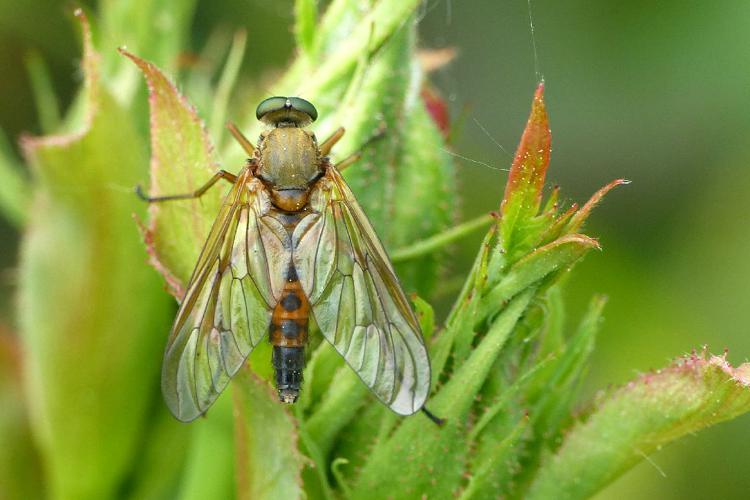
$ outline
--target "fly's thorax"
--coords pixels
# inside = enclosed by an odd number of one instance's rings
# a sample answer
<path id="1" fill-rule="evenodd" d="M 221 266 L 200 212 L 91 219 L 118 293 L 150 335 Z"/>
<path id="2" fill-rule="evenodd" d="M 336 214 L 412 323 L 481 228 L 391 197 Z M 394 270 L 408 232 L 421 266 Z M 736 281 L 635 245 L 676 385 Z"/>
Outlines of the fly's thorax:
<path id="1" fill-rule="evenodd" d="M 314 134 L 296 126 L 278 126 L 260 135 L 258 166 L 256 173 L 266 184 L 271 192 L 272 203 L 283 210 L 292 211 L 299 210 L 307 204 L 310 185 L 321 176 L 321 163 L 317 142 Z"/>

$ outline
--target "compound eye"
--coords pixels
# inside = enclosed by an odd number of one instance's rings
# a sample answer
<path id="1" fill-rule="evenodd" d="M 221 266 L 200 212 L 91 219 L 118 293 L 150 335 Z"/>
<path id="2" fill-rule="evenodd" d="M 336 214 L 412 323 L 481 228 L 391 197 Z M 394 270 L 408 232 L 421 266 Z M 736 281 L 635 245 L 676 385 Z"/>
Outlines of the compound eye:
<path id="1" fill-rule="evenodd" d="M 318 115 L 317 111 L 313 104 L 306 100 L 298 97 L 290 97 L 288 99 L 292 109 L 302 112 L 309 116 L 310 120 L 315 121 Z"/>
<path id="2" fill-rule="evenodd" d="M 286 97 L 274 96 L 276 97 L 271 97 L 264 100 L 259 104 L 256 110 L 256 115 L 257 119 L 262 120 L 264 116 L 271 112 L 283 110 L 285 107 L 287 99 Z"/>
<path id="3" fill-rule="evenodd" d="M 299 126 L 304 126 L 314 121 L 317 117 L 317 111 L 313 105 L 307 100 L 297 97 L 287 97 L 275 96 L 266 99 L 259 104 L 256 110 L 256 117 L 263 122 L 272 125 L 277 125 L 282 122 L 293 123 Z"/>

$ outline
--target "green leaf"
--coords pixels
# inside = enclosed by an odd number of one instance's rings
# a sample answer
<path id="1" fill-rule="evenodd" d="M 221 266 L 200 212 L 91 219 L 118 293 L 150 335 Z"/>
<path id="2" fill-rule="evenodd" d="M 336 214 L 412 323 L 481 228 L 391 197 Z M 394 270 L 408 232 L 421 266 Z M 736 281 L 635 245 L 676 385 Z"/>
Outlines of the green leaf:
<path id="1" fill-rule="evenodd" d="M 303 460 L 297 449 L 297 431 L 295 423 L 284 405 L 279 404 L 276 396 L 267 383 L 251 374 L 248 370 L 244 370 L 234 383 L 235 399 L 235 428 L 238 499 L 288 499 L 301 498 L 303 494 L 300 474 L 303 464 Z"/>
<path id="2" fill-rule="evenodd" d="M 584 235 L 574 234 L 564 236 L 555 241 L 537 249 L 520 260 L 513 266 L 497 285 L 487 292 L 484 302 L 484 310 L 478 318 L 482 319 L 489 316 L 505 302 L 521 291 L 555 273 L 570 266 L 593 248 L 600 248 L 597 241 Z"/>
<path id="3" fill-rule="evenodd" d="M 368 461 L 363 467 L 354 489 L 355 494 L 367 498 L 379 498 L 392 496 L 396 498 L 413 498 L 415 494 L 438 497 L 459 489 L 466 464 L 468 450 L 464 428 L 470 408 L 497 356 L 513 328 L 529 303 L 535 290 L 531 289 L 515 298 L 499 316 L 489 332 L 466 362 L 458 368 L 450 379 L 429 402 L 432 411 L 446 419 L 447 423 L 442 427 L 437 427 L 422 416 L 417 415 L 407 418 L 388 439 L 375 446 Z M 384 478 L 394 478 L 388 482 L 383 482 Z"/>
<path id="4" fill-rule="evenodd" d="M 179 77 L 177 81 L 181 93 L 190 98 L 190 103 L 197 109 L 201 111 L 212 124 L 210 130 L 211 137 L 224 146 L 231 145 L 241 149 L 234 141 L 220 141 L 219 135 L 214 135 L 213 123 L 224 138 L 229 138 L 222 122 L 215 115 L 228 115 L 232 119 L 239 113 L 246 113 L 245 106 L 235 106 L 233 101 L 235 96 L 231 94 L 227 96 L 220 95 L 219 88 L 223 79 L 225 88 L 235 85 L 233 79 L 233 58 L 232 53 L 237 54 L 244 30 L 240 30 L 232 34 L 227 31 L 226 27 L 219 26 L 212 29 L 205 43 L 195 55 L 191 56 L 199 63 L 190 65 L 188 70 L 175 75 Z M 213 109 L 217 100 L 220 102 L 229 97 L 229 101 L 223 104 L 224 108 Z"/>
<path id="5" fill-rule="evenodd" d="M 460 496 L 461 500 L 466 500 L 478 498 L 490 498 L 497 495 L 500 485 L 494 481 L 496 471 L 507 467 L 506 463 L 509 457 L 512 452 L 512 448 L 517 445 L 521 437 L 528 427 L 528 418 L 522 418 L 512 431 L 502 439 L 497 439 L 487 457 L 480 465 L 471 477 L 467 486 Z"/>
<path id="6" fill-rule="evenodd" d="M 425 344 L 429 345 L 430 341 L 432 338 L 435 328 L 435 314 L 431 305 L 419 297 L 415 295 L 412 299 L 419 322 Z"/>
<path id="7" fill-rule="evenodd" d="M 552 212 L 545 213 L 537 219 L 542 219 L 550 216 L 551 220 L 543 230 L 539 231 L 539 235 L 536 239 L 535 245 L 544 245 L 560 237 L 565 231 L 567 226 L 578 210 L 578 205 L 574 202 L 566 211 L 559 214 Z"/>
<path id="8" fill-rule="evenodd" d="M 178 71 L 179 54 L 187 47 L 196 0 L 132 0 L 127 2 L 107 1 L 100 4 L 101 34 L 99 41 L 104 58 L 102 72 L 106 83 L 122 103 L 130 103 L 139 85 L 137 71 L 114 51 L 118 47 L 125 47 L 171 72 Z"/>
<path id="9" fill-rule="evenodd" d="M 503 392 L 495 396 L 495 400 L 490 402 L 482 412 L 477 421 L 473 426 L 468 437 L 470 442 L 474 442 L 479 438 L 485 438 L 490 439 L 496 436 L 490 436 L 491 432 L 487 432 L 488 426 L 503 410 L 508 410 L 509 403 L 521 391 L 526 392 L 525 389 L 535 376 L 550 364 L 550 357 L 538 362 L 516 378 Z"/>
<path id="10" fill-rule="evenodd" d="M 316 411 L 324 398 L 334 378 L 337 371 L 344 363 L 343 359 L 337 351 L 328 342 L 322 341 L 318 347 L 314 349 L 308 361 L 306 362 L 302 392 L 298 404 L 301 404 L 306 413 L 310 413 Z"/>
<path id="11" fill-rule="evenodd" d="M 326 456 L 333 446 L 335 437 L 341 430 L 360 410 L 361 403 L 368 394 L 368 389 L 351 368 L 347 365 L 341 364 L 336 373 L 324 396 L 316 410 L 304 423 L 304 427 L 308 434 L 313 437 L 321 453 Z"/>
<path id="12" fill-rule="evenodd" d="M 591 415 L 568 432 L 560 449 L 545 460 L 526 498 L 581 498 L 591 496 L 631 467 L 662 446 L 682 436 L 750 411 L 750 363 L 734 368 L 722 357 L 704 354 L 683 357 L 665 369 L 643 375 L 602 399 Z"/>
<path id="13" fill-rule="evenodd" d="M 132 500 L 146 500 L 171 498 L 178 489 L 180 478 L 186 462 L 185 458 L 188 453 L 192 432 L 196 428 L 187 426 L 176 420 L 162 402 L 161 394 L 154 394 L 153 403 L 155 407 L 155 414 L 150 416 L 149 420 L 150 428 L 143 432 L 144 440 L 142 448 L 137 454 L 138 458 L 134 468 L 126 497 Z"/>
<path id="14" fill-rule="evenodd" d="M 462 474 L 465 469 L 467 451 L 463 435 L 465 423 L 451 418 L 443 427 L 438 427 L 422 415 L 415 415 L 407 418 L 391 437 L 386 442 L 375 449 L 363 467 L 358 480 L 353 487 L 353 498 L 380 498 L 409 499 L 425 497 L 430 498 L 441 498 L 457 491 L 462 481 Z"/>
<path id="15" fill-rule="evenodd" d="M 295 0 L 295 33 L 297 41 L 297 45 L 306 53 L 310 53 L 314 49 L 318 9 L 317 0 Z"/>
<path id="16" fill-rule="evenodd" d="M 316 41 L 314 49 L 314 55 L 321 60 L 328 57 L 343 43 L 350 37 L 358 23 L 362 18 L 364 14 L 362 5 L 350 0 L 332 0 L 326 9 L 316 28 Z M 312 68 L 313 61 L 311 59 L 310 63 Z M 303 61 L 297 61 L 296 64 L 299 64 Z M 304 2 L 310 0 L 299 0 Z"/>
<path id="17" fill-rule="evenodd" d="M 208 413 L 210 417 L 191 423 L 188 427 L 184 424 L 178 424 L 189 428 L 192 437 L 181 482 L 178 489 L 180 500 L 199 500 L 209 498 L 235 499 L 237 481 L 235 477 L 235 472 L 239 476 L 240 470 L 236 468 L 236 428 L 233 424 L 233 394 L 236 390 L 233 385 L 231 389 L 226 390 L 217 400 Z"/>
<path id="18" fill-rule="evenodd" d="M 231 94 L 233 90 L 238 77 L 245 50 L 247 38 L 247 34 L 243 29 L 234 35 L 227 58 L 216 89 L 211 106 L 211 116 L 209 129 L 211 137 L 217 139 L 221 137 L 226 123 L 227 110 Z"/>
<path id="19" fill-rule="evenodd" d="M 459 295 L 446 321 L 446 328 L 437 338 L 430 350 L 430 356 L 432 368 L 432 387 L 435 388 L 452 352 L 457 344 L 459 352 L 457 356 L 460 361 L 464 359 L 471 344 L 474 336 L 474 325 L 476 321 L 476 314 L 481 300 L 481 296 L 487 277 L 487 267 L 496 230 L 494 225 L 485 237 L 463 289 Z"/>
<path id="20" fill-rule="evenodd" d="M 489 326 L 486 334 L 465 363 L 456 368 L 451 378 L 432 400 L 435 409 L 447 418 L 453 418 L 464 419 L 499 353 L 536 292 L 535 287 L 530 287 L 512 299 L 504 309 L 492 322 Z"/>
<path id="21" fill-rule="evenodd" d="M 424 102 L 418 94 L 408 96 L 404 112 L 407 117 L 403 143 L 403 149 L 396 172 L 393 219 L 391 223 L 391 242 L 395 247 L 444 232 L 454 219 L 453 209 L 456 205 L 455 176 L 452 160 L 446 151 L 443 137 L 427 111 Z M 408 289 L 416 289 L 421 295 L 430 296 L 435 287 L 440 263 L 444 260 L 444 251 L 420 257 L 409 263 L 402 265 L 396 264 L 396 269 L 401 280 Z M 420 89 L 422 84 L 416 62 L 412 60 L 412 76 L 411 89 Z M 419 203 L 410 203 L 405 200 L 419 200 Z"/>
<path id="22" fill-rule="evenodd" d="M 364 58 L 360 61 L 359 77 L 353 77 L 343 103 L 336 112 L 337 116 L 346 127 L 346 133 L 333 152 L 335 157 L 342 158 L 355 151 L 362 150 L 362 158 L 344 172 L 345 177 L 360 204 L 365 208 L 368 218 L 387 248 L 393 241 L 393 229 L 392 218 L 397 210 L 394 189 L 400 157 L 400 150 L 405 130 L 405 102 L 410 82 L 409 68 L 414 42 L 412 30 L 408 29 L 394 34 L 372 60 Z M 384 134 L 378 139 L 372 140 L 380 129 Z"/>
<path id="23" fill-rule="evenodd" d="M 575 333 L 552 361 L 542 370 L 526 391 L 531 424 L 534 431 L 535 439 L 527 443 L 524 453 L 523 469 L 515 478 L 515 495 L 522 495 L 529 482 L 538 472 L 538 467 L 543 455 L 547 451 L 556 449 L 560 443 L 562 431 L 571 425 L 573 406 L 579 393 L 580 387 L 594 349 L 595 339 L 602 322 L 602 311 L 607 299 L 602 296 L 595 296 L 591 301 L 588 309 Z"/>
<path id="24" fill-rule="evenodd" d="M 355 483 L 362 466 L 370 459 L 370 452 L 376 446 L 387 439 L 393 430 L 403 421 L 403 417 L 397 415 L 383 405 L 376 402 L 373 398 L 369 398 L 369 403 L 361 408 L 356 415 L 341 431 L 337 437 L 334 448 L 330 455 L 331 460 L 344 459 L 348 463 L 339 465 L 337 481 L 341 477 L 346 483 L 347 487 Z"/>
<path id="25" fill-rule="evenodd" d="M 0 409 L 0 443 L 0 480 L 3 498 L 43 498 L 44 486 L 39 479 L 42 475 L 41 463 L 31 435 L 28 411 L 24 403 L 22 373 L 22 355 L 16 336 L 5 330 L 4 326 L 0 324 Z"/>
<path id="26" fill-rule="evenodd" d="M 219 169 L 213 157 L 213 149 L 202 122 L 194 109 L 157 67 L 123 50 L 123 54 L 131 59 L 144 73 L 149 89 L 151 112 L 151 196 L 191 193 L 204 184 Z M 211 224 L 218 211 L 222 190 L 220 186 L 210 190 L 199 199 L 187 200 L 151 205 L 149 223 L 144 233 L 152 264 L 165 278 L 175 296 L 182 296 L 182 288 L 192 271 Z"/>
<path id="27" fill-rule="evenodd" d="M 131 192 L 131 187 L 146 170 L 144 147 L 132 121 L 132 117 L 109 96 L 99 80 L 99 56 L 94 52 L 87 20 L 80 14 L 84 35 L 84 57 L 86 125 L 71 135 L 24 139 L 23 149 L 38 178 L 29 223 L 21 250 L 19 313 L 25 358 L 24 367 L 32 427 L 47 471 L 49 495 L 54 498 L 111 498 L 118 491 L 135 458 L 151 403 L 157 390 L 160 360 L 170 308 L 155 272 L 143 266 L 145 255 L 137 232 L 133 226 L 131 214 L 145 212 Z"/>
<path id="28" fill-rule="evenodd" d="M 603 309 L 606 302 L 606 297 L 598 296 L 593 298 L 575 334 L 566 344 L 565 348 L 551 365 L 539 388 L 539 394 L 530 394 L 530 399 L 535 402 L 532 412 L 532 420 L 540 429 L 547 433 L 559 426 L 559 422 L 553 422 L 563 416 L 567 416 L 572 409 L 571 405 L 576 394 L 575 385 L 585 371 L 594 348 L 595 339 L 601 323 Z"/>
<path id="29" fill-rule="evenodd" d="M 547 291 L 544 298 L 545 318 L 545 323 L 543 331 L 540 335 L 539 356 L 543 357 L 550 354 L 558 352 L 562 347 L 564 343 L 564 328 L 566 317 L 562 291 L 561 286 L 552 286 Z"/>
<path id="30" fill-rule="evenodd" d="M 0 212 L 12 223 L 17 226 L 24 224 L 27 218 L 27 213 L 31 204 L 31 186 L 29 181 L 23 173 L 23 168 L 17 160 L 5 134 L 0 129 Z"/>
<path id="31" fill-rule="evenodd" d="M 336 149 L 338 153 L 362 149 L 363 158 L 345 172 L 346 178 L 386 247 L 391 248 L 434 235 L 444 230 L 449 224 L 454 203 L 452 162 L 443 149 L 443 138 L 427 113 L 418 92 L 422 84 L 421 75 L 414 57 L 414 25 L 408 20 L 407 25 L 393 34 L 372 59 L 362 58 L 337 114 L 347 128 L 347 134 Z M 437 278 L 438 256 L 424 254 L 416 262 L 396 267 L 397 273 L 406 290 L 429 296 Z M 382 131 L 382 137 L 374 141 L 372 136 Z M 420 203 L 405 203 L 410 199 L 418 199 Z"/>
<path id="32" fill-rule="evenodd" d="M 53 87 L 49 69 L 40 53 L 35 50 L 26 55 L 25 62 L 27 71 L 32 88 L 39 121 L 41 129 L 44 133 L 52 133 L 58 128 L 61 120 L 58 99 Z"/>
<path id="33" fill-rule="evenodd" d="M 363 57 L 368 58 L 378 51 L 388 39 L 402 27 L 420 3 L 419 0 L 382 0 L 377 3 L 354 23 L 344 23 L 340 26 L 331 26 L 321 31 L 325 39 L 327 33 L 330 38 L 345 39 L 347 43 L 333 43 L 328 53 L 318 61 L 311 61 L 301 58 L 296 61 L 275 88 L 282 90 L 278 95 L 303 95 L 314 102 L 322 102 L 317 108 L 321 115 L 326 115 L 339 101 L 332 99 L 335 89 L 340 88 Z M 339 9 L 335 11 L 347 17 L 359 8 L 352 2 L 339 2 Z M 345 31 L 337 31 L 342 25 Z"/>

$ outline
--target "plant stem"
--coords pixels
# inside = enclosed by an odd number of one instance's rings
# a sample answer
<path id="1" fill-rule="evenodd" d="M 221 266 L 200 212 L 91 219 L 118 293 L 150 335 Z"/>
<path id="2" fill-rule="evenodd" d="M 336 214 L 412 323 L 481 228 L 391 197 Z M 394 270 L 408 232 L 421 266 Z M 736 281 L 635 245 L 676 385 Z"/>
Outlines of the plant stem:
<path id="1" fill-rule="evenodd" d="M 41 128 L 43 132 L 48 134 L 53 132 L 59 126 L 60 122 L 59 102 L 54 89 L 48 66 L 38 51 L 31 51 L 25 58 L 26 69 L 31 86 Z"/>
<path id="2" fill-rule="evenodd" d="M 398 249 L 392 253 L 391 258 L 392 262 L 396 263 L 411 260 L 434 252 L 474 231 L 485 227 L 495 220 L 490 214 L 486 214 L 458 225 L 450 229 L 408 246 Z"/>
<path id="3" fill-rule="evenodd" d="M 23 167 L 17 163 L 11 146 L 5 134 L 0 129 L 0 218 L 4 217 L 16 227 L 21 227 L 27 219 L 27 210 L 31 203 L 31 188 L 28 178 L 23 172 Z"/>
<path id="4" fill-rule="evenodd" d="M 228 104 L 230 96 L 237 79 L 245 50 L 247 35 L 243 29 L 235 33 L 232 44 L 219 81 L 213 102 L 211 119 L 209 129 L 214 140 L 218 141 L 222 134 Z"/>

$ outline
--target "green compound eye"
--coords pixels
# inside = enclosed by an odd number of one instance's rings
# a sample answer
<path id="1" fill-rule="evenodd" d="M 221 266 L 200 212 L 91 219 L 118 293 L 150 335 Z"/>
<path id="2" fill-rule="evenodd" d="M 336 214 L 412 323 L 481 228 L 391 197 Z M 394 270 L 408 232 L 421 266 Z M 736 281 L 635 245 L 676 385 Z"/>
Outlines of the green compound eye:
<path id="1" fill-rule="evenodd" d="M 288 97 L 274 96 L 266 99 L 259 104 L 256 110 L 256 117 L 261 121 L 267 124 L 274 125 L 284 122 L 290 122 L 300 126 L 304 126 L 317 119 L 317 111 L 313 105 L 307 100 L 297 97 Z"/>
<path id="2" fill-rule="evenodd" d="M 291 108 L 304 113 L 308 115 L 311 121 L 315 121 L 318 115 L 317 111 L 313 104 L 306 100 L 298 97 L 289 97 Z"/>

